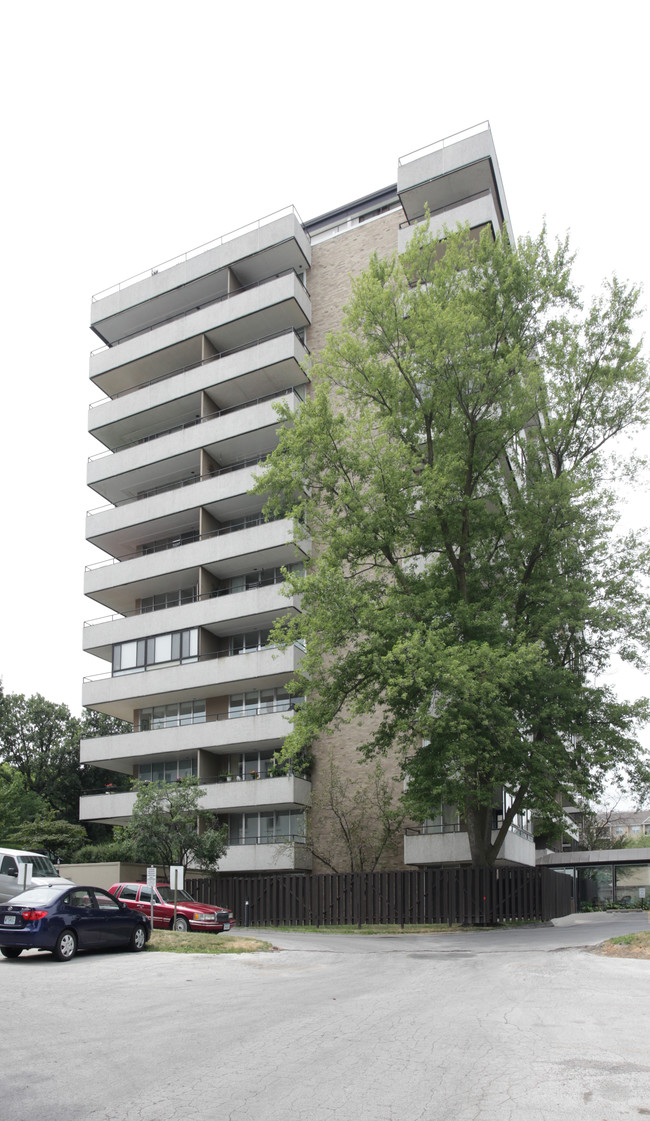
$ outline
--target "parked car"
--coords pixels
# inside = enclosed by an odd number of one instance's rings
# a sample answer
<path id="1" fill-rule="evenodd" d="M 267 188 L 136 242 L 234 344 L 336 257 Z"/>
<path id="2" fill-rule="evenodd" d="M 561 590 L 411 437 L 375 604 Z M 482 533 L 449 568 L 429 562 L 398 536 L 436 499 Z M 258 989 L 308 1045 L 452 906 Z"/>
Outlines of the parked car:
<path id="1" fill-rule="evenodd" d="M 0 906 L 0 953 L 6 958 L 16 958 L 26 949 L 48 950 L 60 961 L 69 961 L 76 955 L 77 950 L 122 947 L 138 952 L 143 950 L 150 935 L 150 925 L 146 916 L 136 914 L 106 891 L 94 887 L 73 885 L 61 887 L 33 887 Z"/>
<path id="2" fill-rule="evenodd" d="M 231 911 L 219 907 L 196 902 L 189 893 L 183 890 L 177 890 L 176 920 L 174 923 L 174 889 L 166 884 L 158 884 L 153 891 L 153 927 L 161 929 L 175 929 L 179 931 L 196 930 L 215 932 L 227 931 L 235 922 Z M 133 883 L 117 883 L 110 888 L 110 892 L 129 908 L 143 915 L 150 916 L 151 911 L 152 889 L 143 884 Z"/>
<path id="3" fill-rule="evenodd" d="M 73 882 L 61 876 L 48 857 L 39 853 L 9 848 L 0 848 L 0 903 L 6 902 L 31 887 L 44 886 L 63 886 Z M 26 865 L 31 865 L 32 870 L 31 879 L 25 883 Z"/>

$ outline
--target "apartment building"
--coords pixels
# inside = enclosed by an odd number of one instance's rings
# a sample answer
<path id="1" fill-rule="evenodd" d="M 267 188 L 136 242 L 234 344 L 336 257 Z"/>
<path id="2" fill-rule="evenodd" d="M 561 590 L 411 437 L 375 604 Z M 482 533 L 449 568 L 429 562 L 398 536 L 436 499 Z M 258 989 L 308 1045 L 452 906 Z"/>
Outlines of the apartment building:
<path id="1" fill-rule="evenodd" d="M 274 755 L 282 743 L 295 702 L 285 689 L 303 654 L 297 646 L 281 653 L 267 645 L 269 628 L 280 614 L 300 611 L 300 603 L 282 596 L 282 567 L 301 564 L 312 548 L 288 520 L 263 521 L 261 498 L 249 494 L 257 469 L 279 439 L 275 402 L 284 400 L 297 410 L 309 391 L 308 358 L 340 324 L 352 277 L 365 269 L 373 252 L 387 254 L 404 249 L 416 225 L 430 211 L 433 232 L 460 223 L 497 232 L 510 221 L 489 126 L 484 124 L 398 160 L 397 182 L 303 224 L 293 206 L 127 280 L 92 298 L 91 327 L 103 344 L 90 355 L 90 376 L 102 397 L 89 408 L 89 429 L 103 448 L 88 463 L 88 483 L 99 499 L 87 516 L 86 537 L 106 554 L 85 573 L 85 593 L 102 611 L 84 627 L 84 648 L 103 662 L 103 671 L 84 681 L 83 705 L 128 721 L 131 731 L 82 741 L 81 761 L 153 781 L 197 774 L 205 793 L 202 804 L 229 824 L 230 845 L 220 867 L 225 873 L 322 869 L 305 840 L 306 811 L 315 800 L 311 829 L 321 852 L 334 852 L 341 841 L 316 797 L 334 757 L 342 780 L 356 781 L 362 729 L 349 726 L 315 747 L 311 774 L 274 774 Z M 442 825 L 395 842 L 382 858 L 382 868 L 461 859 L 462 837 Z M 131 812 L 134 794 L 105 792 L 81 797 L 80 820 L 125 823 Z M 522 819 L 513 835 L 509 859 L 534 864 L 534 845 Z"/>

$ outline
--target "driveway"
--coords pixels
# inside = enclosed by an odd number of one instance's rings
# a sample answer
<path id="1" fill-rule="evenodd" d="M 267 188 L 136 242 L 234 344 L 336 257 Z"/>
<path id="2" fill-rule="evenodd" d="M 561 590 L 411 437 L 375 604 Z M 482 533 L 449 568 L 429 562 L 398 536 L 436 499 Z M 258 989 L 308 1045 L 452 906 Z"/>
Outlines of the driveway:
<path id="1" fill-rule="evenodd" d="M 82 955 L 69 965 L 35 953 L 0 963 L 3 1027 L 0 1037 L 0 1081 L 3 1118 L 23 1121 L 155 1121 L 186 1116 L 199 1121 L 417 1121 L 609 1121 L 650 1116 L 650 962 L 599 957 L 581 948 L 631 924 L 643 930 L 647 917 L 592 921 L 566 926 L 431 936 L 370 937 L 270 932 L 273 943 L 288 946 L 279 953 L 226 957 L 153 953 Z"/>

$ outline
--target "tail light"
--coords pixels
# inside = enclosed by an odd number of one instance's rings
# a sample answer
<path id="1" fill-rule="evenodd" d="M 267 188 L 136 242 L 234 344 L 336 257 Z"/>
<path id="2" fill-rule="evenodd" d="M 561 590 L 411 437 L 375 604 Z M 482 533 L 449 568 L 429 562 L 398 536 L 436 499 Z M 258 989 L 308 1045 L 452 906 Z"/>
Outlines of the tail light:
<path id="1" fill-rule="evenodd" d="M 47 916 L 47 910 L 41 910 L 29 909 L 22 912 L 22 916 L 23 920 L 28 922 L 37 921 Z"/>

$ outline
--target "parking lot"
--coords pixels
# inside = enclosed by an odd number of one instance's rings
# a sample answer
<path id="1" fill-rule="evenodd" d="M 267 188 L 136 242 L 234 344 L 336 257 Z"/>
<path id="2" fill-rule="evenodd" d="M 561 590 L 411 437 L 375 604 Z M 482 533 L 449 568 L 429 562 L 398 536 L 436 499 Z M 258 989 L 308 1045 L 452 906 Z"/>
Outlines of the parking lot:
<path id="1" fill-rule="evenodd" d="M 0 988 L 4 1018 L 0 1052 L 3 1116 L 14 1121 L 159 1121 L 170 1116 L 235 1121 L 554 1121 L 616 1121 L 650 1114 L 650 962 L 608 959 L 579 948 L 628 927 L 647 928 L 647 916 L 612 924 L 583 923 L 565 928 L 372 938 L 332 935 L 270 934 L 275 945 L 291 947 L 275 953 L 225 957 L 152 953 L 81 955 L 68 965 L 32 952 L 15 961 L 0 961 Z"/>

